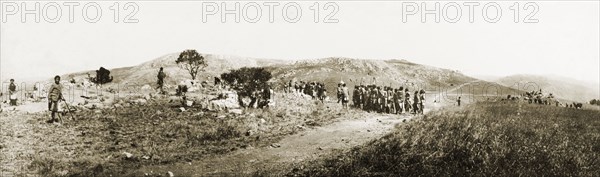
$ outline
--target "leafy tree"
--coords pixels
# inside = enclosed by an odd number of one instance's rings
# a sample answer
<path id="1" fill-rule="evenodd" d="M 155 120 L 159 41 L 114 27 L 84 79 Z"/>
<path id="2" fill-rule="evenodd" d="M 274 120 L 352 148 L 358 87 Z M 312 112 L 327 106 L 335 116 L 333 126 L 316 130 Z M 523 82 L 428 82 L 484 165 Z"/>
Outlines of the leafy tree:
<path id="1" fill-rule="evenodd" d="M 192 80 L 195 80 L 197 75 L 199 71 L 204 70 L 204 69 L 207 65 L 205 58 L 202 56 L 195 50 L 189 49 L 191 50 L 186 50 L 180 53 L 179 57 L 177 58 L 176 62 L 179 66 L 179 67 L 188 71 L 192 78 Z"/>
<path id="2" fill-rule="evenodd" d="M 267 82 L 272 78 L 272 74 L 264 68 L 260 67 L 246 67 L 234 70 L 233 70 L 228 73 L 221 74 L 221 78 L 227 83 L 233 86 L 233 89 L 238 92 L 238 97 L 249 97 L 253 91 L 259 90 L 265 88 L 269 86 Z"/>
<path id="3" fill-rule="evenodd" d="M 600 105 L 600 100 L 592 99 L 589 103 L 592 105 Z"/>
<path id="4" fill-rule="evenodd" d="M 112 82 L 113 78 L 114 77 L 110 76 L 110 71 L 104 68 L 105 67 L 100 67 L 100 69 L 98 70 L 96 70 L 96 77 L 94 78 L 92 78 L 91 82 L 98 84 L 105 84 L 111 82 Z"/>

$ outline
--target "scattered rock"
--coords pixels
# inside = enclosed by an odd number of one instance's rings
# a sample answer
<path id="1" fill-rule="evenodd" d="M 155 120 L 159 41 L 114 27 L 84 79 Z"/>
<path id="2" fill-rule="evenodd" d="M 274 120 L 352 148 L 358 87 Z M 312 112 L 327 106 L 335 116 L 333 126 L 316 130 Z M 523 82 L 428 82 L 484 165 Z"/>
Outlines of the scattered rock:
<path id="1" fill-rule="evenodd" d="M 187 110 L 183 107 L 180 107 L 178 110 L 181 112 L 183 112 Z"/>
<path id="2" fill-rule="evenodd" d="M 281 145 L 277 143 L 273 143 L 271 146 L 271 147 L 276 148 L 282 147 L 281 146 Z"/>
<path id="3" fill-rule="evenodd" d="M 151 158 L 148 156 L 142 156 L 142 158 L 147 160 Z"/>
<path id="4" fill-rule="evenodd" d="M 297 125 L 296 127 L 302 130 L 306 129 L 307 128 L 301 125 Z"/>
<path id="5" fill-rule="evenodd" d="M 228 111 L 229 113 L 238 114 L 239 115 L 243 113 L 243 110 L 241 109 L 229 109 Z"/>
<path id="6" fill-rule="evenodd" d="M 250 145 L 243 145 L 242 148 L 247 149 L 253 149 L 254 147 Z"/>
<path id="7" fill-rule="evenodd" d="M 141 87 L 141 89 L 145 91 L 153 90 L 151 89 L 153 88 L 149 85 L 147 84 Z"/>
<path id="8" fill-rule="evenodd" d="M 266 123 L 266 120 L 265 120 L 261 118 L 260 121 L 262 123 Z"/>
<path id="9" fill-rule="evenodd" d="M 194 103 L 194 101 L 193 101 L 187 100 L 189 101 L 186 101 L 185 105 L 189 107 L 193 105 Z"/>
<path id="10" fill-rule="evenodd" d="M 319 150 L 323 150 L 323 148 L 321 147 L 316 148 Z"/>
<path id="11" fill-rule="evenodd" d="M 127 152 L 123 152 L 123 154 L 124 154 L 126 158 L 132 158 L 133 156 L 133 154 Z"/>
<path id="12" fill-rule="evenodd" d="M 170 96 L 169 98 L 168 96 L 169 103 L 176 102 L 178 102 L 182 99 L 180 97 L 176 96 Z"/>
<path id="13" fill-rule="evenodd" d="M 371 132 L 372 131 L 368 129 L 367 132 Z"/>
<path id="14" fill-rule="evenodd" d="M 175 175 L 170 171 L 167 172 L 167 173 L 169 177 L 174 177 Z"/>

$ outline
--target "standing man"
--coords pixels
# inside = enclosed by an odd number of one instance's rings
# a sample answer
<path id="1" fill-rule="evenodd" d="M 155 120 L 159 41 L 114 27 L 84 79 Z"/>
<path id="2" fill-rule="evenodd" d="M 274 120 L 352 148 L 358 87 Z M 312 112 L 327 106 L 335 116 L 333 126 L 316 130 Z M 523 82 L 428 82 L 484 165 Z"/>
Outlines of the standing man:
<path id="1" fill-rule="evenodd" d="M 361 109 L 364 110 L 366 109 L 366 105 L 367 105 L 369 99 L 368 96 L 368 89 L 363 85 L 360 86 L 361 102 Z"/>
<path id="2" fill-rule="evenodd" d="M 413 99 L 413 108 L 412 113 L 415 114 L 419 113 L 420 109 L 419 104 L 419 98 L 418 94 L 419 94 L 418 90 L 414 92 Z"/>
<path id="3" fill-rule="evenodd" d="M 385 102 L 384 97 L 385 99 L 385 92 L 383 87 L 382 89 L 379 85 L 377 88 L 377 112 L 379 113 L 383 112 Z"/>
<path id="4" fill-rule="evenodd" d="M 424 112 L 424 104 L 425 100 L 424 96 L 425 92 L 422 88 L 419 92 L 419 113 L 423 114 Z"/>
<path id="5" fill-rule="evenodd" d="M 326 89 L 324 85 L 325 84 L 320 83 L 319 92 L 319 99 L 323 104 L 324 102 L 325 97 L 326 99 L 326 93 L 327 95 Z"/>
<path id="6" fill-rule="evenodd" d="M 54 77 L 54 83 L 50 88 L 48 94 L 48 108 L 50 112 L 51 110 L 51 120 L 47 121 L 47 123 L 51 123 L 58 122 L 56 118 L 56 114 L 58 111 L 58 102 L 62 100 L 63 102 L 64 100 L 62 93 L 63 86 L 60 83 L 60 75 L 59 77 L 58 75 Z"/>
<path id="7" fill-rule="evenodd" d="M 395 113 L 396 109 L 394 102 L 394 98 L 395 92 L 393 88 L 392 87 L 388 87 L 387 95 L 388 97 L 388 103 L 387 101 L 388 109 L 388 113 Z"/>
<path id="8" fill-rule="evenodd" d="M 360 108 L 360 96 L 359 87 L 360 86 L 356 85 L 355 84 L 352 97 L 353 99 L 353 106 L 357 108 Z"/>
<path id="9" fill-rule="evenodd" d="M 17 99 L 15 93 L 16 95 L 16 85 L 14 83 L 14 79 L 10 79 L 9 92 L 9 96 L 10 104 L 8 105 L 15 106 L 17 105 Z"/>
<path id="10" fill-rule="evenodd" d="M 258 105 L 257 107 L 261 109 L 266 108 L 268 108 L 271 101 L 271 90 L 269 86 L 267 85 L 266 84 L 263 88 L 262 92 L 259 97 L 260 97 L 260 102 L 259 100 Z"/>
<path id="11" fill-rule="evenodd" d="M 159 89 L 161 94 L 164 94 L 163 85 L 164 87 L 164 79 L 166 76 L 166 75 L 163 71 L 163 67 L 161 67 L 159 71 L 157 76 L 158 80 L 157 82 L 158 86 L 157 89 Z"/>
<path id="12" fill-rule="evenodd" d="M 408 89 L 409 88 L 405 88 L 404 93 L 405 94 L 404 97 L 404 108 L 406 113 L 410 113 L 412 109 L 415 109 L 411 107 L 410 97 L 410 93 Z"/>
<path id="13" fill-rule="evenodd" d="M 404 89 L 405 88 L 401 87 L 400 86 L 398 96 L 398 100 L 399 104 L 398 102 L 400 108 L 399 110 L 399 114 L 402 114 L 405 109 L 404 104 Z"/>
<path id="14" fill-rule="evenodd" d="M 348 109 L 348 105 L 349 99 L 350 94 L 348 88 L 347 88 L 345 83 L 343 83 L 342 86 L 341 91 L 342 89 L 342 104 L 344 108 Z"/>
<path id="15" fill-rule="evenodd" d="M 457 105 L 460 106 L 461 104 L 461 97 L 459 96 L 457 100 Z"/>
<path id="16" fill-rule="evenodd" d="M 401 106 L 402 102 L 401 97 L 401 93 L 400 91 L 402 88 L 398 89 L 394 89 L 393 99 L 394 107 L 395 109 L 393 113 L 396 114 L 400 114 L 402 112 L 402 108 Z"/>
<path id="17" fill-rule="evenodd" d="M 369 112 L 371 111 L 372 103 L 372 99 L 371 95 L 372 91 L 372 88 L 369 84 L 367 87 L 366 85 L 366 90 L 365 90 L 363 98 L 364 98 L 363 106 L 363 110 L 365 110 Z"/>
<path id="18" fill-rule="evenodd" d="M 214 77 L 214 86 L 218 88 L 221 88 L 222 84 L 221 79 L 218 77 Z"/>
<path id="19" fill-rule="evenodd" d="M 378 107 L 379 98 L 378 97 L 379 94 L 378 87 L 374 85 L 372 85 L 371 96 L 371 110 L 373 111 L 377 111 Z"/>
<path id="20" fill-rule="evenodd" d="M 338 84 L 337 91 L 337 96 L 338 100 L 337 103 L 343 102 L 342 101 L 343 92 L 342 94 L 343 91 L 342 88 L 343 81 L 342 81 Z"/>
<path id="21" fill-rule="evenodd" d="M 293 88 L 293 85 L 292 80 L 289 80 L 288 86 L 287 89 L 288 87 L 287 91 L 288 93 L 292 93 L 293 91 L 292 92 Z"/>

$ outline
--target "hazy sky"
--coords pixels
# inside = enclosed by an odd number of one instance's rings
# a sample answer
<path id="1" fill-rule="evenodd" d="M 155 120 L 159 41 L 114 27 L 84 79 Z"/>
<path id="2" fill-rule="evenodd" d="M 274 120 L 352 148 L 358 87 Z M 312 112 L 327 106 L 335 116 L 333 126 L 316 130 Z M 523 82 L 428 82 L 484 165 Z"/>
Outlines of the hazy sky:
<path id="1" fill-rule="evenodd" d="M 58 23 L 48 23 L 56 14 L 56 8 L 47 1 L 40 2 L 40 11 L 50 17 L 36 23 L 33 15 L 26 15 L 25 23 L 21 22 L 21 10 L 13 16 L 13 5 L 3 1 L 0 29 L 0 80 L 5 81 L 10 78 L 50 78 L 55 75 L 84 70 L 96 69 L 102 66 L 111 68 L 136 65 L 163 55 L 188 49 L 196 49 L 200 52 L 274 59 L 302 59 L 338 56 L 371 59 L 406 59 L 417 63 L 458 70 L 470 75 L 482 75 L 503 76 L 515 74 L 553 74 L 587 81 L 598 82 L 600 73 L 599 53 L 599 2 L 536 2 L 539 11 L 532 17 L 539 23 L 523 23 L 523 19 L 533 11 L 534 6 L 524 9 L 525 2 L 519 2 L 519 23 L 513 22 L 514 12 L 510 8 L 514 2 L 498 2 L 503 11 L 497 23 L 486 22 L 482 13 L 485 1 L 474 7 L 473 23 L 469 23 L 469 9 L 462 2 L 458 2 L 462 15 L 457 23 L 450 23 L 442 18 L 439 23 L 435 22 L 434 15 L 426 15 L 426 22 L 422 23 L 420 13 L 407 17 L 404 24 L 402 2 L 337 2 L 338 11 L 333 17 L 338 23 L 322 23 L 325 16 L 331 13 L 334 7 L 323 9 L 326 2 L 320 2 L 319 23 L 313 21 L 314 11 L 310 9 L 314 2 L 299 1 L 302 15 L 297 23 L 284 21 L 282 13 L 284 2 L 274 7 L 274 22 L 269 24 L 269 8 L 259 1 L 262 15 L 258 23 L 250 23 L 241 18 L 240 23 L 236 23 L 233 15 L 226 15 L 226 23 L 221 22 L 221 14 L 208 16 L 203 24 L 203 2 L 136 2 L 139 11 L 134 16 L 138 23 L 123 23 L 123 19 L 134 9 L 123 9 L 125 3 L 121 2 L 119 23 L 113 21 L 114 11 L 110 11 L 111 2 L 98 3 L 102 9 L 102 15 L 97 23 L 85 22 L 82 11 L 85 1 L 74 7 L 73 23 L 69 22 L 69 6 L 58 3 L 63 13 Z M 440 1 L 440 9 L 451 18 L 457 13 L 449 1 Z M 251 1 L 240 1 L 240 10 L 246 5 L 248 10 L 242 12 L 253 18 L 257 11 L 250 5 Z M 292 5 L 288 10 L 291 19 L 296 15 Z M 34 9 L 34 2 L 27 1 L 27 9 Z M 90 18 L 95 17 L 95 11 L 92 7 L 88 12 Z M 495 17 L 495 10 L 490 7 L 488 17 Z M 427 8 L 432 10 L 435 2 L 426 2 Z M 235 2 L 226 2 L 227 8 L 232 9 Z M 443 6 L 448 6 L 445 12 Z"/>

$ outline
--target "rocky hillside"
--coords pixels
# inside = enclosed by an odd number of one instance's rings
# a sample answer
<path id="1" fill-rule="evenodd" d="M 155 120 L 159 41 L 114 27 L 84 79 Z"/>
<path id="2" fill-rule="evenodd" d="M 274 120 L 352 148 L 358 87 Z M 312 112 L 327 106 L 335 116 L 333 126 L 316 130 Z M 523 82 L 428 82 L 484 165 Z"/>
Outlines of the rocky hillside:
<path id="1" fill-rule="evenodd" d="M 374 84 L 382 86 L 390 86 L 394 87 L 407 86 L 413 90 L 419 88 L 419 89 L 432 90 L 438 87 L 449 87 L 454 85 L 458 85 L 477 80 L 452 70 L 444 69 L 412 63 L 405 60 L 374 60 L 362 59 L 340 58 L 327 58 L 323 59 L 301 60 L 288 65 L 281 65 L 272 69 L 274 79 L 280 83 L 289 82 L 289 80 L 298 81 L 309 81 L 322 82 L 326 84 L 332 94 L 338 82 L 343 81 L 351 87 L 362 84 L 366 85 L 370 84 Z"/>

